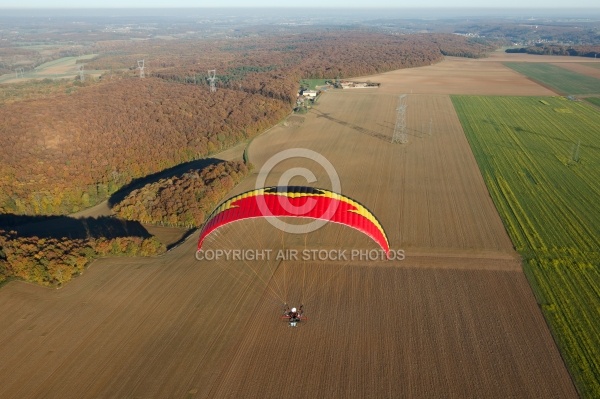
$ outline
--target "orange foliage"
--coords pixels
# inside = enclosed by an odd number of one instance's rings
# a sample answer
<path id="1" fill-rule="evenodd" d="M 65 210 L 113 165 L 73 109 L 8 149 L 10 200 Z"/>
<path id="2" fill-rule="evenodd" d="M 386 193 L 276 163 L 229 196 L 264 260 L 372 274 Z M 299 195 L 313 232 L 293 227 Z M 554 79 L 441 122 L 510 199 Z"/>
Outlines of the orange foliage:
<path id="1" fill-rule="evenodd" d="M 249 168 L 242 161 L 230 161 L 208 166 L 201 170 L 191 170 L 181 176 L 161 180 L 155 183 L 149 184 L 138 190 L 134 190 L 122 201 L 114 206 L 113 210 L 120 218 L 147 223 L 191 228 L 201 226 L 205 218 L 225 195 L 229 191 L 249 173 Z"/>
<path id="2" fill-rule="evenodd" d="M 64 95 L 49 100 L 36 100 L 13 103 L 0 108 L 0 136 L 11 145 L 10 151 L 0 151 L 0 213 L 33 214 L 49 214 L 70 213 L 95 204 L 134 179 L 154 173 L 187 161 L 201 158 L 255 135 L 281 119 L 289 112 L 289 106 L 279 101 L 248 93 L 224 89 L 211 93 L 204 87 L 170 83 L 158 78 L 117 81 L 85 88 L 70 96 Z"/>
<path id="3" fill-rule="evenodd" d="M 10 146 L 10 151 L 0 151 L 0 213 L 31 214 L 61 214 L 74 212 L 96 204 L 133 180 L 191 160 L 199 159 L 253 136 L 282 119 L 293 107 L 300 78 L 332 78 L 365 75 L 394 69 L 427 65 L 440 61 L 444 55 L 480 56 L 491 47 L 457 35 L 437 34 L 394 35 L 361 31 L 335 30 L 319 32 L 239 38 L 235 40 L 193 41 L 186 40 L 133 42 L 129 41 L 99 42 L 95 48 L 101 55 L 85 65 L 91 69 L 129 68 L 129 74 L 105 75 L 102 83 L 79 87 L 73 92 L 58 94 L 54 90 L 46 97 L 35 94 L 32 99 L 4 104 L 0 109 L 0 135 Z M 147 79 L 132 79 L 138 59 L 149 54 Z M 206 80 L 207 70 L 217 68 L 217 92 L 209 93 Z M 162 219 L 161 215 L 147 215 L 153 220 Z"/>
<path id="4" fill-rule="evenodd" d="M 135 255 L 150 256 L 162 253 L 166 250 L 165 246 L 153 237 L 148 238 L 136 237 L 118 237 L 111 239 L 102 238 L 96 239 L 91 238 L 85 239 L 18 237 L 15 232 L 0 231 L 0 283 L 8 277 L 13 277 L 43 285 L 54 285 L 66 283 L 73 277 L 82 273 L 86 265 L 93 259 L 99 256 L 114 255 Z"/>

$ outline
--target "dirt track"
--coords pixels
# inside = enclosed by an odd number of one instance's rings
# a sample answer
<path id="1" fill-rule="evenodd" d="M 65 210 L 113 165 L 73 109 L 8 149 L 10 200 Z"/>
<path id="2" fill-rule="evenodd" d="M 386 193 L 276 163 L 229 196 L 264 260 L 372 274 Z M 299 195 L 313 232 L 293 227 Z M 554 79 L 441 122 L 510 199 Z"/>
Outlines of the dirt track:
<path id="1" fill-rule="evenodd" d="M 323 154 L 335 167 L 341 179 L 343 192 L 371 209 L 383 223 L 393 248 L 404 248 L 407 260 L 387 263 L 365 261 L 323 262 L 297 261 L 199 262 L 194 259 L 194 238 L 159 259 L 105 259 L 97 262 L 82 276 L 59 291 L 52 291 L 21 283 L 11 283 L 0 289 L 0 360 L 0 397 L 291 397 L 575 397 L 575 391 L 520 268 L 518 260 L 491 201 L 447 95 L 457 88 L 449 77 L 444 91 L 439 85 L 416 86 L 422 94 L 407 97 L 409 145 L 391 145 L 385 138 L 392 136 L 398 94 L 406 93 L 402 72 L 385 74 L 389 81 L 380 89 L 327 93 L 301 123 L 278 127 L 254 141 L 249 154 L 258 171 L 269 157 L 285 148 L 306 147 Z M 205 248 L 373 249 L 375 244 L 359 233 L 340 225 L 329 225 L 311 234 L 291 236 L 280 232 L 263 220 L 228 225 L 208 238 Z M 310 160 L 296 158 L 276 165 L 266 182 L 275 185 L 284 171 L 292 167 L 308 167 L 319 180 L 315 185 L 328 186 L 324 170 Z M 305 303 L 309 320 L 294 330 L 278 319 L 282 300 Z M 466 60 L 465 74 L 476 80 L 477 66 L 491 62 Z M 511 86 L 522 94 L 521 78 L 507 86 L 499 85 L 497 94 L 506 94 Z M 435 66 L 409 72 L 424 83 Z M 490 71 L 483 65 L 480 91 L 493 92 L 485 82 Z M 237 193 L 254 187 L 254 177 L 235 188 Z M 548 93 L 539 85 L 531 94 Z"/>

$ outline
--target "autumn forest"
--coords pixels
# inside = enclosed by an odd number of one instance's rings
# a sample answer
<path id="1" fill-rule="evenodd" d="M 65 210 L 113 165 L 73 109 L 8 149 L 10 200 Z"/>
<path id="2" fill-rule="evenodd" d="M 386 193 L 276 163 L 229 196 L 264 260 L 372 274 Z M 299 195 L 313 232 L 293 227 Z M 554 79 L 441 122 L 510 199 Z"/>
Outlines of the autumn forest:
<path id="1" fill-rule="evenodd" d="M 357 30 L 326 29 L 321 31 L 281 35 L 271 34 L 212 40 L 107 40 L 95 42 L 87 50 L 97 55 L 86 61 L 86 69 L 104 71 L 99 77 L 84 80 L 44 80 L 6 85 L 0 97 L 0 133 L 6 148 L 0 152 L 0 241 L 0 282 L 10 276 L 47 285 L 61 284 L 83 271 L 83 267 L 93 258 L 110 254 L 155 255 L 164 252 L 165 246 L 152 237 L 129 231 L 114 236 L 94 237 L 39 237 L 33 234 L 22 235 L 13 225 L 17 218 L 72 214 L 104 201 L 133 182 L 184 163 L 205 158 L 253 137 L 282 120 L 292 111 L 301 78 L 344 78 L 436 63 L 446 56 L 478 57 L 495 48 L 495 43 L 451 34 L 425 34 L 395 35 Z M 139 223 L 188 228 L 198 227 L 228 191 L 248 173 L 252 166 L 240 162 L 225 162 L 158 181 L 132 191 L 118 202 L 111 202 L 114 217 Z M 216 69 L 215 92 L 211 92 L 206 76 L 209 69 Z M 141 80 L 136 66 L 139 59 L 146 59 L 146 77 Z M 87 221 L 96 226 L 112 222 L 107 219 Z"/>

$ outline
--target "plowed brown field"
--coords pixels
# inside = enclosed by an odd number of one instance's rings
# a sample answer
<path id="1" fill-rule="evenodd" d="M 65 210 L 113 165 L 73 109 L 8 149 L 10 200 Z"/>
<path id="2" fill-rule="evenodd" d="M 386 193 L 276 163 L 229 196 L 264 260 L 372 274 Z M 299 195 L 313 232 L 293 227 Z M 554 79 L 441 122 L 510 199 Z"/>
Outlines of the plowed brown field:
<path id="1" fill-rule="evenodd" d="M 373 81 L 382 83 L 381 92 L 416 94 L 461 94 L 484 95 L 547 95 L 554 96 L 556 93 L 528 79 L 524 76 L 504 66 L 502 62 L 538 62 L 551 63 L 589 76 L 598 77 L 597 72 L 594 68 L 584 65 L 590 63 L 600 64 L 600 60 L 591 58 L 560 56 L 541 56 L 525 54 L 508 54 L 500 51 L 491 54 L 488 58 L 480 59 L 470 59 L 447 57 L 443 62 L 426 67 L 399 70 L 368 77 L 363 77 L 359 80 L 369 79 Z"/>
<path id="2" fill-rule="evenodd" d="M 562 68 L 567 69 L 580 74 L 593 77 L 599 79 L 600 79 L 600 68 L 595 67 L 591 66 L 581 63 L 571 62 L 573 63 L 554 63 L 552 64 Z M 600 64 L 599 60 L 596 64 Z"/>
<path id="3" fill-rule="evenodd" d="M 548 339 L 543 320 L 536 307 L 526 281 L 520 273 L 504 271 L 476 271 L 439 269 L 372 267 L 350 267 L 336 275 L 334 283 L 330 283 L 311 300 L 310 319 L 299 328 L 288 328 L 285 323 L 265 323 L 274 313 L 267 296 L 256 308 L 230 366 L 223 371 L 212 397 L 299 398 L 337 397 L 342 398 L 385 397 L 554 397 L 574 396 L 562 369 L 561 361 Z M 323 280 L 328 277 L 326 271 L 316 268 Z M 296 278 L 301 280 L 303 274 L 297 273 Z"/>
<path id="4" fill-rule="evenodd" d="M 232 194 L 254 188 L 256 173 L 272 155 L 289 148 L 309 148 L 325 156 L 339 173 L 343 193 L 359 201 L 375 213 L 388 233 L 392 248 L 405 250 L 406 260 L 390 262 L 362 260 L 324 261 L 285 260 L 200 262 L 194 259 L 195 237 L 158 259 L 104 259 L 94 263 L 84 275 L 57 292 L 13 281 L 0 290 L 0 397 L 227 397 L 236 398 L 339 397 L 576 397 L 575 391 L 484 184 L 448 96 L 456 88 L 449 77 L 445 89 L 427 84 L 407 97 L 408 145 L 389 144 L 394 127 L 398 94 L 407 93 L 401 72 L 386 74 L 388 81 L 379 89 L 327 92 L 302 121 L 273 129 L 252 142 L 250 158 L 257 167 L 255 175 L 238 186 Z M 229 224 L 207 238 L 205 249 L 323 249 L 344 250 L 376 248 L 368 238 L 347 227 L 331 224 L 309 234 L 292 235 L 280 232 L 263 219 Z M 275 184 L 290 168 L 307 167 L 317 176 L 314 185 L 330 188 L 325 170 L 310 159 L 296 158 L 280 162 L 269 174 L 266 184 Z M 293 329 L 278 318 L 283 301 L 305 304 L 308 321 Z M 475 75 L 481 66 L 480 85 L 485 86 L 489 61 L 470 61 L 465 73 Z M 522 94 L 521 76 L 504 70 L 510 87 Z M 424 82 L 432 71 L 435 66 L 412 71 Z M 535 85 L 534 95 L 547 90 Z M 306 183 L 296 176 L 290 184 Z"/>
<path id="5" fill-rule="evenodd" d="M 445 61 L 426 67 L 397 70 L 370 77 L 372 81 L 381 83 L 380 92 L 416 94 L 449 94 L 496 95 L 555 95 L 557 94 L 537 84 L 503 65 L 503 61 L 517 61 L 521 58 L 498 57 L 482 60 L 447 57 Z M 534 58 L 535 62 L 540 60 Z"/>

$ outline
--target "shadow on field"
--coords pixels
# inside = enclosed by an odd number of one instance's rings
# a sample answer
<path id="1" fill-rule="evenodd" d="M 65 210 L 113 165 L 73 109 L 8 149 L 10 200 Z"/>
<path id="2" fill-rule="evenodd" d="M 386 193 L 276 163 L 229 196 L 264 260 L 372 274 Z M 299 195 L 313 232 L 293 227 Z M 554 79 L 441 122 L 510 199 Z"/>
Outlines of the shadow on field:
<path id="1" fill-rule="evenodd" d="M 125 198 L 133 191 L 141 188 L 147 184 L 158 182 L 161 179 L 166 179 L 181 175 L 191 170 L 202 169 L 210 165 L 216 164 L 225 161 L 215 158 L 205 158 L 203 159 L 187 162 L 165 170 L 140 178 L 134 180 L 111 195 L 108 200 L 108 204 L 111 208 L 120 202 Z"/>
<path id="2" fill-rule="evenodd" d="M 330 114 L 322 112 L 313 108 L 310 112 L 318 113 L 317 118 L 324 118 L 331 121 L 350 128 L 360 133 L 382 140 L 386 142 L 390 142 L 392 138 L 388 136 L 375 131 L 364 128 L 333 117 Z"/>
<path id="3" fill-rule="evenodd" d="M 137 237 L 148 238 L 152 236 L 141 223 L 134 221 L 129 221 L 107 216 L 96 218 L 91 217 L 83 218 L 77 218 L 66 216 L 30 216 L 10 214 L 0 214 L 0 230 L 16 231 L 17 235 L 23 237 L 55 238 L 59 239 L 64 238 L 78 239 L 97 238 Z M 181 175 L 191 170 L 202 169 L 210 165 L 216 164 L 225 161 L 215 158 L 206 158 L 181 164 L 154 174 L 136 179 L 113 194 L 108 200 L 109 207 L 113 206 L 121 201 L 134 190 L 141 188 L 145 185 L 157 182 L 161 179 L 166 179 Z M 191 233 L 188 232 L 181 240 Z"/>
<path id="4" fill-rule="evenodd" d="M 132 236 L 146 238 L 151 237 L 150 233 L 138 222 L 122 220 L 110 217 L 88 218 L 74 218 L 66 216 L 25 216 L 8 214 L 0 215 L 0 229 L 16 231 L 17 235 L 23 237 L 56 238 L 56 239 L 67 238 L 75 239 L 98 238 L 105 238 L 110 239 L 120 237 L 128 237 Z"/>

